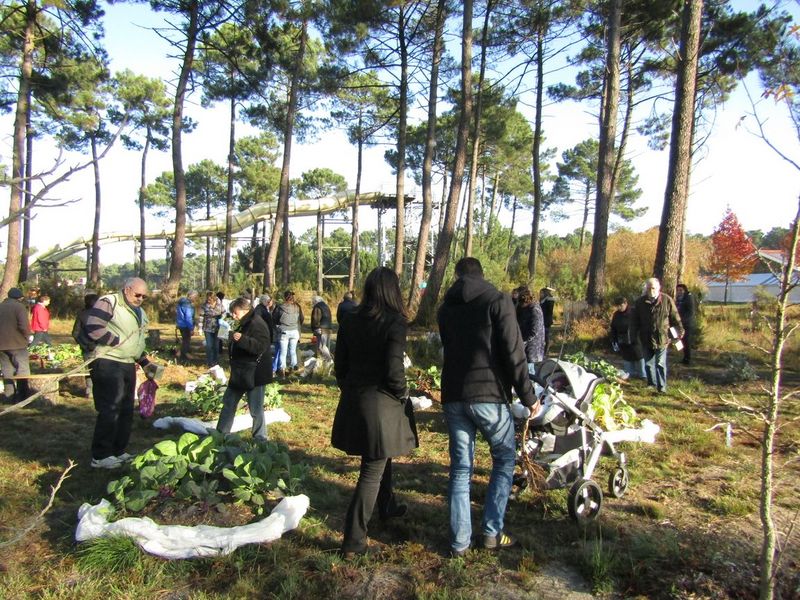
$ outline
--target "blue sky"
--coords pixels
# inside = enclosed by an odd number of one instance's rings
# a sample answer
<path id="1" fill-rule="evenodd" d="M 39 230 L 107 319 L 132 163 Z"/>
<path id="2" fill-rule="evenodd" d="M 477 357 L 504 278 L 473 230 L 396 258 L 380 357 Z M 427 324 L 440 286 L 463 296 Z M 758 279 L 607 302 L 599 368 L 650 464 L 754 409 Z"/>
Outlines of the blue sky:
<path id="1" fill-rule="evenodd" d="M 692 175 L 691 196 L 688 211 L 688 231 L 709 234 L 720 221 L 728 205 L 736 213 L 745 228 L 768 230 L 775 226 L 786 226 L 796 213 L 800 173 L 768 149 L 765 143 L 748 131 L 750 105 L 741 87 L 717 113 L 715 125 Z M 163 25 L 162 15 L 151 12 L 146 4 L 116 4 L 107 8 L 105 45 L 112 60 L 112 70 L 128 69 L 173 81 L 180 62 L 167 56 L 169 48 L 150 28 Z M 33 245 L 42 250 L 91 233 L 94 205 L 92 174 L 87 170 L 57 189 L 59 197 L 78 200 L 65 208 L 52 208 L 38 211 L 33 222 Z M 101 164 L 104 209 L 102 231 L 137 231 L 138 215 L 135 202 L 139 176 L 139 155 L 117 146 Z M 226 106 L 202 109 L 197 95 L 188 102 L 185 112 L 200 124 L 194 132 L 184 137 L 184 166 L 208 158 L 224 164 L 227 151 L 228 126 Z M 668 150 L 657 152 L 648 149 L 643 140 L 633 136 L 628 154 L 638 173 L 643 195 L 638 204 L 649 207 L 645 215 L 628 225 L 636 231 L 659 225 L 667 170 Z M 356 153 L 340 131 L 324 131 L 313 145 L 294 146 L 291 177 L 298 177 L 304 170 L 326 166 L 345 176 L 353 187 L 355 183 Z M 597 122 L 588 106 L 565 103 L 549 105 L 543 119 L 548 146 L 557 147 L 558 155 L 587 137 L 597 137 Z M 800 162 L 800 144 L 785 114 L 770 101 L 762 101 L 759 110 L 772 142 Z M 383 148 L 368 150 L 362 191 L 393 190 L 395 177 L 383 159 Z M 100 258 L 105 263 L 133 260 L 133 244 L 116 244 L 103 247 Z M 0 152 L 3 162 L 9 163 L 12 123 L 7 116 L 0 119 Z M 152 153 L 148 166 L 149 180 L 172 167 L 169 153 Z M 547 232 L 564 234 L 579 226 L 578 218 L 556 223 L 546 219 L 542 226 Z M 56 154 L 52 148 L 38 147 L 35 168 L 40 170 Z M 313 217 L 294 221 L 291 227 L 297 234 L 313 226 Z M 375 227 L 375 211 L 364 207 L 361 226 Z M 530 218 L 526 215 L 517 219 L 517 233 L 529 232 Z M 761 91 L 755 76 L 747 79 L 752 95 L 757 98 Z M 256 132 L 240 122 L 237 126 L 238 136 Z M 416 186 L 408 181 L 407 188 L 413 194 Z M 72 157 L 70 165 L 82 159 Z"/>

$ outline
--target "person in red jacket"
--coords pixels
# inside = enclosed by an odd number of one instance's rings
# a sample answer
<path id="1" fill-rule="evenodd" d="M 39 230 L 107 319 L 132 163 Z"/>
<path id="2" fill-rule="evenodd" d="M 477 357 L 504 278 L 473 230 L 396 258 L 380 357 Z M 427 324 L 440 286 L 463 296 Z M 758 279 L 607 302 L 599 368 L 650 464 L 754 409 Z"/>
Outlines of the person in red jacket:
<path id="1" fill-rule="evenodd" d="M 52 341 L 49 334 L 50 314 L 48 307 L 50 303 L 50 298 L 46 295 L 40 295 L 32 309 L 30 327 L 33 334 L 33 344 L 41 344 L 52 345 Z"/>

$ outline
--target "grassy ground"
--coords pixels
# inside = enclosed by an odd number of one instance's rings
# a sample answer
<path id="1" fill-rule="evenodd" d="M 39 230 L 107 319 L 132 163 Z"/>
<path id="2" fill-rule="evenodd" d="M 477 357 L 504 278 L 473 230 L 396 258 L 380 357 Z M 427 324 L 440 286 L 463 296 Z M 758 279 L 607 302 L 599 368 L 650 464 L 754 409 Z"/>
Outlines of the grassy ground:
<path id="1" fill-rule="evenodd" d="M 168 562 L 145 554 L 129 541 L 114 539 L 77 546 L 73 541 L 77 508 L 84 502 L 97 503 L 114 473 L 89 469 L 89 447 L 95 412 L 78 379 L 69 383 L 54 406 L 31 407 L 0 418 L 0 545 L 35 519 L 69 458 L 78 463 L 39 526 L 16 544 L 0 546 L 0 598 L 394 598 L 578 598 L 582 589 L 607 597 L 691 598 L 748 598 L 757 596 L 759 448 L 738 425 L 734 430 L 732 447 L 726 448 L 724 430 L 708 427 L 738 417 L 720 398 L 734 396 L 750 406 L 760 402 L 760 381 L 739 382 L 747 364 L 763 379 L 766 375 L 757 351 L 739 341 L 759 342 L 758 333 L 744 332 L 740 315 L 708 320 L 704 344 L 693 367 L 683 367 L 671 356 L 669 394 L 657 396 L 638 381 L 625 385 L 625 397 L 640 413 L 663 427 L 656 445 L 630 445 L 626 448 L 632 484 L 623 499 L 606 498 L 598 522 L 585 530 L 573 524 L 567 515 L 565 490 L 535 498 L 529 491 L 509 503 L 506 526 L 521 542 L 518 548 L 500 553 L 474 552 L 461 559 L 447 559 L 447 434 L 438 405 L 418 415 L 420 449 L 395 461 L 396 488 L 409 505 L 408 517 L 391 523 L 372 522 L 370 556 L 349 562 L 337 558 L 343 516 L 357 477 L 357 461 L 330 448 L 329 435 L 338 396 L 332 382 L 290 383 L 284 387 L 284 405 L 293 421 L 270 427 L 269 437 L 289 444 L 293 458 L 312 467 L 305 488 L 312 506 L 298 529 L 273 544 L 245 547 L 223 558 Z M 799 429 L 793 423 L 780 432 L 776 519 L 784 532 L 797 515 Z M 170 414 L 184 382 L 204 370 L 199 363 L 194 367 L 169 366 L 157 401 L 156 416 Z M 786 542 L 779 583 L 784 598 L 800 596 L 797 536 Z M 491 464 L 484 444 L 478 445 L 473 493 L 475 518 L 479 516 Z M 129 452 L 140 452 L 164 437 L 178 438 L 179 432 L 162 433 L 136 417 Z M 798 388 L 798 347 L 789 348 L 788 388 Z M 611 461 L 604 460 L 595 478 L 604 490 Z M 785 404 L 787 419 L 800 416 L 797 400 Z M 63 342 L 70 323 L 57 322 L 56 331 Z M 759 424 L 750 419 L 743 423 L 755 432 Z M 732 367 L 730 353 L 742 355 Z"/>

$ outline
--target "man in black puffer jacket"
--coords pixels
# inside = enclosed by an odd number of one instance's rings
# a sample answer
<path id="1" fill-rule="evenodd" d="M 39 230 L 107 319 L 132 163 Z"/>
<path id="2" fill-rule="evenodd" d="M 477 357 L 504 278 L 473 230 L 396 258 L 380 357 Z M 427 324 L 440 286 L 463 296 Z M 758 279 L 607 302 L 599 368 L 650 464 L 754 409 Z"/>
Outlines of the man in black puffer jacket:
<path id="1" fill-rule="evenodd" d="M 447 292 L 438 314 L 438 320 L 444 353 L 442 380 L 442 402 L 449 433 L 450 475 L 448 494 L 450 514 L 450 542 L 452 555 L 461 556 L 469 549 L 471 534 L 470 498 L 469 488 L 476 431 L 480 431 L 490 445 L 493 465 L 486 496 L 482 525 L 482 547 L 496 549 L 513 545 L 515 541 L 503 531 L 504 514 L 512 483 L 515 458 L 514 422 L 509 407 L 512 386 L 526 408 L 537 407 L 538 402 L 529 379 L 527 364 L 520 332 L 511 298 L 485 280 L 480 262 L 473 258 L 463 258 L 456 264 L 455 273 L 458 278 Z"/>

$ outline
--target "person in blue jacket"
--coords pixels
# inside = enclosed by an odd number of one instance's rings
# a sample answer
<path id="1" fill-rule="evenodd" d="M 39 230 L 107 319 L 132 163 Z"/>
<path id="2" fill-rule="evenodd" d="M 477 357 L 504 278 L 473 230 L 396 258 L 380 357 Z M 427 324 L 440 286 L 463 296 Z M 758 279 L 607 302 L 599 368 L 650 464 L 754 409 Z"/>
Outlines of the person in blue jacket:
<path id="1" fill-rule="evenodd" d="M 179 361 L 186 362 L 189 360 L 189 356 L 191 337 L 196 327 L 195 310 L 194 304 L 198 297 L 198 292 L 194 291 L 189 291 L 186 297 L 182 297 L 178 300 L 176 312 L 176 328 L 180 331 L 181 341 L 179 356 Z"/>

